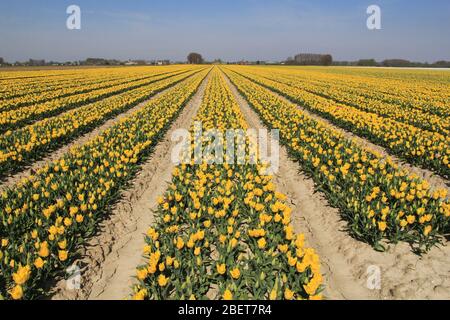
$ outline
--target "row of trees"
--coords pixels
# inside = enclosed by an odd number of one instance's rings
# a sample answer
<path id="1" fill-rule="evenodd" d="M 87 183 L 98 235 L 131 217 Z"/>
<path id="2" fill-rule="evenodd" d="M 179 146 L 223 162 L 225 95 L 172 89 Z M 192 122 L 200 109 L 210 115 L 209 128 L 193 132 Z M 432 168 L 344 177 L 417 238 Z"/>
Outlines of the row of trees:
<path id="1" fill-rule="evenodd" d="M 423 67 L 450 68 L 450 61 L 445 61 L 443 60 L 432 63 L 411 62 L 411 61 L 403 59 L 388 59 L 378 62 L 374 59 L 361 59 L 354 63 L 353 65 L 362 66 L 371 66 L 394 67 Z M 351 63 L 346 64 L 348 65 L 352 65 Z"/>
<path id="2" fill-rule="evenodd" d="M 332 56 L 329 54 L 297 54 L 294 58 L 290 57 L 285 61 L 285 64 L 290 65 L 317 65 L 328 66 L 332 64 L 333 60 Z"/>
<path id="3" fill-rule="evenodd" d="M 387 67 L 425 67 L 446 68 L 450 68 L 450 61 L 441 60 L 430 64 L 429 63 L 413 62 L 402 59 L 389 59 L 378 62 L 374 59 L 361 59 L 357 61 L 334 61 L 331 55 L 298 54 L 295 58 L 289 58 L 283 63 L 290 65 L 317 65 L 362 66 L 371 66 L 378 67 L 382 66 Z M 111 59 L 111 60 L 99 58 L 89 58 L 83 61 L 69 62 L 62 63 L 54 62 L 45 62 L 45 60 L 36 60 L 30 59 L 29 61 L 21 63 L 17 61 L 14 65 L 32 66 L 41 65 L 122 65 L 127 63 L 117 60 Z M 200 64 L 205 63 L 205 61 L 200 53 L 192 52 L 187 57 L 187 62 L 190 64 Z M 132 64 L 169 64 L 170 60 L 161 60 L 161 62 L 148 63 L 147 61 L 134 60 Z M 2 57 L 0 57 L 0 66 L 11 66 Z M 223 63 L 221 59 L 217 59 L 212 62 L 215 63 Z M 257 61 L 256 64 L 266 64 L 262 61 Z M 250 63 L 242 63 L 245 64 L 252 64 Z"/>
<path id="4" fill-rule="evenodd" d="M 133 60 L 123 61 L 115 59 L 95 58 L 88 58 L 84 60 L 76 61 L 56 62 L 58 61 L 49 61 L 33 59 L 29 59 L 28 61 L 21 62 L 17 61 L 11 64 L 7 62 L 2 58 L 0 58 L 0 66 L 65 66 L 110 66 L 133 65 L 167 65 L 171 63 L 170 60 Z M 183 62 L 175 62 L 178 63 L 185 63 Z"/>
<path id="5" fill-rule="evenodd" d="M 111 66 L 128 64 L 125 62 L 115 59 L 93 58 L 88 58 L 82 61 L 68 62 L 61 63 L 52 61 L 48 62 L 44 60 L 29 59 L 29 61 L 23 62 L 15 62 L 14 65 L 19 66 L 34 66 L 57 65 L 81 65 L 102 66 L 106 66 L 111 65 Z M 188 55 L 187 60 L 189 64 L 201 64 L 205 62 L 201 54 L 193 52 Z M 141 60 L 134 60 L 131 62 L 127 63 L 137 65 L 156 64 L 168 64 L 171 62 L 168 60 L 164 60 L 149 62 Z M 12 64 L 5 62 L 4 58 L 0 57 L 0 66 L 11 66 Z"/>

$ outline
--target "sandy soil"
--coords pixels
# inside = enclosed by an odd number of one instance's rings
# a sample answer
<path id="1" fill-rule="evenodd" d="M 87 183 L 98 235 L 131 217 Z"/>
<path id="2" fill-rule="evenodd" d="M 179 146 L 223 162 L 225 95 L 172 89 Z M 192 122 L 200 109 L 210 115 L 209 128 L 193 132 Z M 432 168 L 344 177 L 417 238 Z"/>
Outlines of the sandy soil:
<path id="1" fill-rule="evenodd" d="M 280 146 L 280 168 L 274 179 L 278 191 L 286 193 L 293 209 L 293 224 L 296 232 L 305 234 L 307 243 L 317 251 L 321 259 L 326 289 L 324 294 L 327 299 L 450 299 L 450 246 L 436 247 L 422 257 L 413 254 L 409 246 L 403 243 L 390 247 L 387 252 L 377 252 L 369 245 L 354 239 L 343 230 L 346 224 L 340 217 L 338 209 L 331 207 L 322 193 L 316 192 L 314 182 L 299 171 L 299 165 L 289 158 L 286 149 Z M 233 85 L 229 82 L 244 115 L 250 127 L 255 128 L 260 128 L 264 127 L 256 113 L 249 106 Z M 379 268 L 381 277 L 381 289 L 369 289 L 367 285 L 371 278 L 372 271 L 367 270 L 373 266 Z"/>
<path id="2" fill-rule="evenodd" d="M 172 131 L 179 128 L 188 128 L 201 103 L 206 84 L 210 76 L 207 76 L 197 91 L 172 125 L 162 141 L 158 143 L 150 159 L 143 164 L 140 171 L 129 188 L 122 193 L 122 198 L 112 211 L 108 219 L 101 224 L 99 233 L 91 239 L 83 250 L 81 261 L 76 262 L 81 266 L 82 285 L 80 290 L 65 290 L 65 281 L 61 281 L 57 286 L 57 292 L 52 299 L 93 299 L 97 300 L 112 299 L 124 299 L 130 296 L 132 284 L 136 282 L 133 277 L 137 266 L 143 263 L 142 250 L 145 244 L 144 235 L 153 221 L 153 211 L 157 205 L 157 198 L 164 193 L 170 180 L 174 165 L 171 160 L 171 148 L 173 144 L 170 139 Z"/>

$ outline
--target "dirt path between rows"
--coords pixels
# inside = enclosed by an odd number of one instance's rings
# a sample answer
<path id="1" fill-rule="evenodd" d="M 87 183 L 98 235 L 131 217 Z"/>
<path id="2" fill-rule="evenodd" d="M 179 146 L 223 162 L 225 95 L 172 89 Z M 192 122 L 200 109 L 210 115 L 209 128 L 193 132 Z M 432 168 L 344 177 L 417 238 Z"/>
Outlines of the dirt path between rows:
<path id="1" fill-rule="evenodd" d="M 293 210 L 292 216 L 294 229 L 298 233 L 304 233 L 308 245 L 316 250 L 320 257 L 322 265 L 322 271 L 326 288 L 324 294 L 326 299 L 450 299 L 450 249 L 449 245 L 434 248 L 422 258 L 412 253 L 410 248 L 406 243 L 401 243 L 395 246 L 391 246 L 387 252 L 377 252 L 370 246 L 353 238 L 344 230 L 346 222 L 341 220 L 338 209 L 331 207 L 323 194 L 315 191 L 314 181 L 301 172 L 298 164 L 289 158 L 285 147 L 280 146 L 280 165 L 278 173 L 274 175 L 274 182 L 277 186 L 277 190 L 286 194 Z M 250 107 L 226 76 L 227 81 L 235 95 L 246 120 L 251 128 L 265 128 L 258 116 Z M 373 277 L 379 269 L 381 278 L 381 287 L 377 290 Z"/>
<path id="2" fill-rule="evenodd" d="M 135 275 L 136 267 L 144 262 L 142 251 L 145 244 L 144 236 L 153 221 L 153 211 L 157 205 L 157 198 L 162 195 L 168 187 L 174 166 L 171 160 L 171 134 L 176 129 L 183 128 L 188 129 L 201 103 L 209 74 L 204 80 L 195 94 L 184 108 L 163 138 L 156 146 L 151 156 L 142 166 L 131 186 L 127 190 L 122 192 L 122 198 L 114 208 L 108 219 L 101 223 L 99 233 L 91 239 L 82 253 L 82 260 L 77 263 L 81 266 L 81 290 L 66 290 L 64 280 L 57 285 L 57 292 L 52 299 L 82 299 L 105 300 L 109 299 L 118 300 L 128 298 L 131 293 L 131 286 L 137 281 L 133 278 Z"/>
<path id="3" fill-rule="evenodd" d="M 127 117 L 134 112 L 140 109 L 150 102 L 174 87 L 180 85 L 178 82 L 177 84 L 161 91 L 144 101 L 122 113 L 108 120 L 87 133 L 81 135 L 70 142 L 53 151 L 48 155 L 40 160 L 34 162 L 24 170 L 6 177 L 3 181 L 0 181 L 0 192 L 8 188 L 12 187 L 22 179 L 34 173 L 38 170 L 46 165 L 47 163 L 60 158 L 72 148 L 86 143 L 112 126 L 120 121 L 120 119 Z"/>

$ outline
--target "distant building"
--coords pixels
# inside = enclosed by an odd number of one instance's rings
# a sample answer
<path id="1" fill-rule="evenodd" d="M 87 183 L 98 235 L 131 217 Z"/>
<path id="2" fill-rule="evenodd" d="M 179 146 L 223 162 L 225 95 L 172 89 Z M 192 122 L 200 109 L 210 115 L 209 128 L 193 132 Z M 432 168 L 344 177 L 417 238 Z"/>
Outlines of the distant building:
<path id="1" fill-rule="evenodd" d="M 170 61 L 168 60 L 158 60 L 156 64 L 159 65 L 169 65 L 170 63 Z"/>
<path id="2" fill-rule="evenodd" d="M 170 60 L 164 59 L 166 60 L 152 60 L 148 62 L 148 64 L 153 65 L 157 65 L 159 66 L 164 65 L 168 65 L 170 64 Z"/>

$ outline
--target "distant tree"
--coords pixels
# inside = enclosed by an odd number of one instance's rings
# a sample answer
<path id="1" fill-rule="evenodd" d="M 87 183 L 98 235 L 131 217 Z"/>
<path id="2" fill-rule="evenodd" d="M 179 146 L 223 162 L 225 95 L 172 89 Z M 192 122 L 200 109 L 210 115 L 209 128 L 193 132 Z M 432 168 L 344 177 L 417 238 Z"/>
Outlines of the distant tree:
<path id="1" fill-rule="evenodd" d="M 0 58 L 0 65 L 3 64 L 4 64 L 4 60 L 1 56 Z"/>
<path id="2" fill-rule="evenodd" d="M 102 65 L 106 64 L 106 60 L 101 58 L 87 58 L 83 63 L 83 64 L 90 65 Z"/>
<path id="3" fill-rule="evenodd" d="M 382 65 L 388 67 L 406 67 L 413 66 L 411 62 L 407 60 L 399 59 L 387 59 L 382 62 Z"/>
<path id="4" fill-rule="evenodd" d="M 359 61 L 358 59 L 357 65 L 360 66 L 376 66 L 379 64 L 373 59 L 360 59 Z"/>
<path id="5" fill-rule="evenodd" d="M 285 62 L 285 64 L 290 65 L 296 64 L 295 63 L 295 59 L 294 61 L 293 57 L 288 57 Z"/>
<path id="6" fill-rule="evenodd" d="M 41 59 L 29 59 L 28 65 L 31 66 L 44 66 L 46 64 L 45 60 Z"/>
<path id="7" fill-rule="evenodd" d="M 187 56 L 188 63 L 191 64 L 202 64 L 204 61 L 201 55 L 201 54 L 193 52 Z"/>
<path id="8" fill-rule="evenodd" d="M 446 61 L 442 60 L 440 61 L 436 61 L 433 65 L 437 67 L 444 67 L 449 68 L 450 66 L 450 61 Z"/>
<path id="9" fill-rule="evenodd" d="M 332 65 L 339 66 L 346 66 L 350 65 L 350 62 L 348 61 L 333 61 Z"/>
<path id="10" fill-rule="evenodd" d="M 330 54 L 326 54 L 321 57 L 321 64 L 327 66 L 331 65 L 333 61 L 332 56 Z"/>

